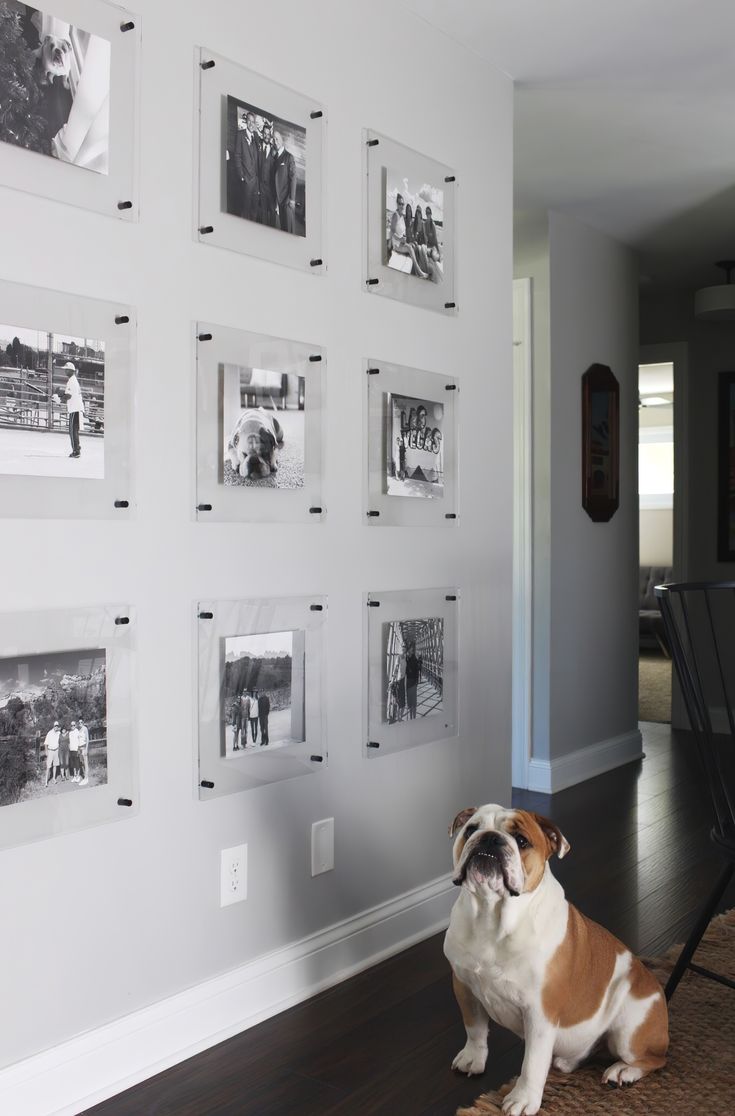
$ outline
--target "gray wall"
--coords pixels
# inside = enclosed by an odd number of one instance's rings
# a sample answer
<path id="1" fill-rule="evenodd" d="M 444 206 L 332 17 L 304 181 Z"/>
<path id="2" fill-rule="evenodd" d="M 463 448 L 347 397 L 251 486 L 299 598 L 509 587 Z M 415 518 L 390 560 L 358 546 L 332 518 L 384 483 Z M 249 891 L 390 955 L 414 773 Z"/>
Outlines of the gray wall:
<path id="1" fill-rule="evenodd" d="M 641 344 L 687 343 L 688 349 L 687 445 L 684 482 L 688 490 L 683 494 L 688 516 L 683 567 L 689 580 L 718 580 L 735 578 L 735 564 L 717 562 L 717 381 L 719 371 L 735 371 L 735 322 L 698 322 L 693 313 L 694 291 L 673 290 L 647 294 L 641 299 L 640 312 Z M 674 484 L 679 485 L 681 478 L 677 475 Z"/>
<path id="2" fill-rule="evenodd" d="M 451 867 L 445 828 L 458 809 L 476 800 L 508 800 L 510 780 L 512 537 L 511 179 L 512 87 L 508 78 L 388 0 L 359 5 L 327 0 L 253 7 L 228 0 L 212 5 L 145 0 L 142 80 L 142 221 L 136 227 L 5 190 L 1 277 L 134 304 L 139 310 L 136 431 L 138 514 L 131 524 L 18 521 L 4 526 L 0 608 L 39 609 L 126 600 L 138 607 L 138 668 L 134 710 L 141 776 L 138 818 L 0 853 L 5 953 L 0 1058 L 6 1064 L 185 988 L 444 874 Z M 329 767 L 320 774 L 201 805 L 193 796 L 193 603 L 198 599 L 313 593 L 329 594 L 328 689 Z M 198 525 L 192 522 L 192 323 L 196 318 L 327 345 L 326 521 L 323 526 Z M 192 90 L 194 44 L 202 44 L 323 102 L 327 109 L 328 274 L 321 279 L 193 242 L 192 233 Z M 364 359 L 367 354 L 460 377 L 461 524 L 454 529 L 367 529 L 362 521 Z M 453 585 L 461 587 L 460 737 L 367 763 L 362 757 L 363 591 Z M 363 293 L 362 277 L 362 128 L 370 126 L 455 168 L 460 192 L 458 240 L 460 314 L 453 320 Z M 219 851 L 243 841 L 249 844 L 249 899 L 225 910 L 219 908 Z M 335 816 L 336 870 L 311 880 L 309 846 L 311 822 Z"/>

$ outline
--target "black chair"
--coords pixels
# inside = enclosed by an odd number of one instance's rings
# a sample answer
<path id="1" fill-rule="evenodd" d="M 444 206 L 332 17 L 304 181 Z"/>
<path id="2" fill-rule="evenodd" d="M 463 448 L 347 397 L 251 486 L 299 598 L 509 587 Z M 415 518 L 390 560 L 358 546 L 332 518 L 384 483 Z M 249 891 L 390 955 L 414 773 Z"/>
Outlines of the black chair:
<path id="1" fill-rule="evenodd" d="M 687 969 L 735 989 L 735 981 L 693 963 L 692 958 L 735 872 L 735 582 L 661 584 L 655 587 L 685 705 L 706 775 L 714 817 L 710 838 L 726 862 L 725 868 L 699 914 L 695 925 L 669 978 L 665 992 L 668 1001 Z"/>

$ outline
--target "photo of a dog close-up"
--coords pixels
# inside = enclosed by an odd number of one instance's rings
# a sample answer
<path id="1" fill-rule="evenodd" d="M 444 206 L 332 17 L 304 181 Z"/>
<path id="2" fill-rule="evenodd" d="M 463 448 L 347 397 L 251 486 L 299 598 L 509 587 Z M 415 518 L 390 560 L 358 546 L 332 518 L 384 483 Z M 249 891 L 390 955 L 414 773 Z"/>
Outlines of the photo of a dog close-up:
<path id="1" fill-rule="evenodd" d="M 227 486 L 260 487 L 298 489 L 304 486 L 305 394 L 305 379 L 294 374 L 223 364 L 220 369 L 222 409 L 222 481 Z"/>
<path id="2" fill-rule="evenodd" d="M 550 870 L 551 857 L 563 858 L 570 850 L 570 844 L 555 823 L 533 812 L 490 804 L 461 810 L 448 829 L 453 839 L 453 882 L 459 889 L 443 948 L 453 972 L 453 986 L 466 1031 L 466 1043 L 453 1060 L 452 1069 L 471 1076 L 484 1073 L 488 1056 L 488 1028 L 490 1019 L 524 1039 L 525 1049 L 520 1075 L 501 1103 L 505 1116 L 532 1116 L 540 1110 L 549 1069 L 569 1075 L 593 1054 L 608 1049 L 612 1060 L 602 1074 L 603 1085 L 629 1086 L 665 1065 L 669 1041 L 667 1004 L 659 981 L 625 945 L 567 901 L 564 890 Z"/>

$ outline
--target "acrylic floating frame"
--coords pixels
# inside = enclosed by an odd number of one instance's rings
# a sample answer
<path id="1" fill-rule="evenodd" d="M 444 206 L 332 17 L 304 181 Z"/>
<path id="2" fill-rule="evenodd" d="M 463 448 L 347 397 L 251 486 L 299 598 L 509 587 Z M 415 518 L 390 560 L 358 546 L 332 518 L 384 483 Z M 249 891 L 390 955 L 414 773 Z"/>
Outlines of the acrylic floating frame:
<path id="1" fill-rule="evenodd" d="M 313 100 L 201 47 L 196 52 L 198 103 L 198 199 L 195 236 L 200 241 L 320 275 L 326 270 L 324 235 L 324 132 L 327 118 L 324 108 Z M 262 157 L 260 134 L 266 138 L 278 132 L 281 142 L 277 150 L 267 145 L 266 158 L 274 159 L 273 188 L 269 193 L 259 191 L 263 177 L 256 165 Z M 248 128 L 248 116 L 253 116 L 252 129 Z"/>
<path id="2" fill-rule="evenodd" d="M 373 359 L 365 362 L 366 393 L 365 452 L 365 522 L 371 526 L 452 526 L 458 521 L 458 457 L 457 384 L 455 378 Z"/>
<path id="3" fill-rule="evenodd" d="M 0 849 L 130 817 L 138 812 L 137 769 L 132 712 L 135 616 L 125 604 L 72 609 L 0 614 L 0 684 L 9 699 L 0 712 L 0 748 L 6 753 L 0 766 Z M 71 740 L 72 722 L 81 717 L 87 726 L 86 756 Z M 72 780 L 72 766 L 88 781 Z M 68 779 L 60 778 L 65 766 Z"/>
<path id="4" fill-rule="evenodd" d="M 366 179 L 365 206 L 364 289 L 369 293 L 380 295 L 450 315 L 457 314 L 456 273 L 456 177 L 453 170 L 377 132 L 365 130 L 363 134 Z"/>
<path id="5" fill-rule="evenodd" d="M 24 5 L 13 47 L 18 84 L 9 90 L 0 86 L 4 123 L 0 127 L 21 135 L 20 143 L 7 140 L 0 144 L 0 185 L 129 221 L 138 219 L 138 137 L 141 18 L 102 0 L 48 0 L 48 7 Z M 37 106 L 32 114 L 24 110 L 21 92 L 35 96 Z M 56 54 L 52 55 L 40 40 L 55 37 Z M 13 95 L 18 95 L 17 110 L 13 112 Z M 42 52 L 34 63 L 33 50 Z"/>
<path id="6" fill-rule="evenodd" d="M 327 766 L 325 711 L 325 636 L 327 605 L 325 597 L 302 597 L 200 602 L 197 609 L 198 678 L 198 795 L 204 800 L 318 772 Z M 268 709 L 263 705 L 263 695 L 267 695 Z"/>
<path id="7" fill-rule="evenodd" d="M 18 518 L 129 518 L 133 507 L 131 441 L 135 339 L 135 315 L 132 307 L 0 280 L 0 516 Z M 84 413 L 79 437 L 80 457 L 70 458 L 72 448 L 67 404 L 80 391 Z M 72 368 L 77 386 L 67 396 L 66 389 Z"/>
<path id="8" fill-rule="evenodd" d="M 456 588 L 444 589 L 374 592 L 365 595 L 367 684 L 365 706 L 365 756 L 374 758 L 437 740 L 449 739 L 458 736 L 458 626 L 459 592 Z"/>
<path id="9" fill-rule="evenodd" d="M 322 443 L 326 354 L 322 347 L 202 322 L 196 324 L 197 370 L 196 397 L 196 478 L 195 517 L 201 522 L 219 521 L 294 522 L 320 522 L 325 514 L 322 498 Z"/>

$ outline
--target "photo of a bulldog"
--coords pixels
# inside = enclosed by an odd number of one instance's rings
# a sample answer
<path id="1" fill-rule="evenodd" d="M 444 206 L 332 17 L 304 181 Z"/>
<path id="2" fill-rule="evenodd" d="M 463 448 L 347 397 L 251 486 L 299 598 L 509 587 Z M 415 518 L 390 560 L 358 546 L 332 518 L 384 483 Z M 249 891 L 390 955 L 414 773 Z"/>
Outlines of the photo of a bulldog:
<path id="1" fill-rule="evenodd" d="M 243 478 L 264 479 L 277 472 L 278 465 L 278 452 L 285 441 L 282 427 L 274 413 L 266 411 L 263 407 L 247 408 L 239 415 L 228 441 L 227 451 L 233 470 Z"/>
<path id="2" fill-rule="evenodd" d="M 49 34 L 42 39 L 40 47 L 35 51 L 36 59 L 36 65 L 39 71 L 40 81 L 44 84 L 49 84 L 58 77 L 65 89 L 70 89 L 70 76 L 72 53 L 71 41 L 67 38 Z"/>

